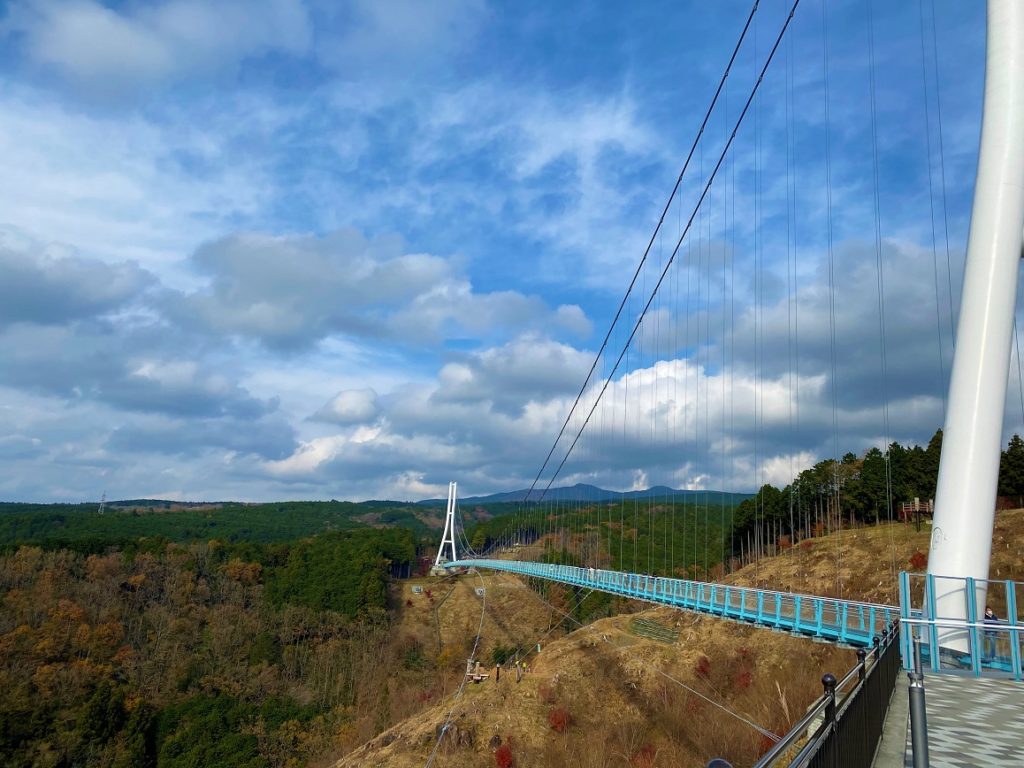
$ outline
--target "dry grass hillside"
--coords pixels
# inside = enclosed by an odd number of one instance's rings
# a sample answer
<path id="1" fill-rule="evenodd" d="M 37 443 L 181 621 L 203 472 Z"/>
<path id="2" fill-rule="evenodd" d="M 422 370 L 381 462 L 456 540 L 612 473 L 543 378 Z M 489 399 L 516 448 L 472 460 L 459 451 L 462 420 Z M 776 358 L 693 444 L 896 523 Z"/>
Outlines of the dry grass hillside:
<path id="1" fill-rule="evenodd" d="M 452 703 L 453 675 L 443 700 L 423 703 L 420 712 L 379 735 L 336 763 L 336 767 L 423 767 L 436 746 L 436 768 L 500 766 L 584 768 L 702 766 L 713 756 L 725 757 L 738 766 L 750 765 L 770 742 L 736 715 L 777 733 L 786 729 L 819 694 L 822 673 L 843 673 L 855 663 L 853 651 L 784 634 L 664 608 L 653 608 L 600 620 L 563 637 L 548 634 L 542 652 L 530 658 L 531 669 L 518 684 L 512 674 L 466 686 L 462 697 Z M 894 602 L 893 570 L 913 569 L 927 550 L 929 530 L 897 525 L 849 530 L 803 543 L 776 557 L 748 566 L 727 578 L 732 583 Z M 481 659 L 492 645 L 549 632 L 552 610 L 531 591 L 507 576 L 485 575 L 488 608 L 484 626 Z M 440 610 L 441 648 L 449 647 L 463 656 L 480 620 L 479 578 L 463 576 Z M 1024 579 L 1024 510 L 999 513 L 994 543 L 992 577 Z M 437 630 L 430 601 L 406 607 L 399 626 L 423 643 Z M 636 617 L 648 618 L 679 633 L 675 643 L 646 639 L 629 631 Z M 450 710 L 452 727 L 439 746 L 436 741 Z M 430 586 L 435 604 L 449 587 Z"/>
<path id="2" fill-rule="evenodd" d="M 765 588 L 896 604 L 898 600 L 895 575 L 902 570 L 923 571 L 926 565 L 931 529 L 926 522 L 919 533 L 912 524 L 896 523 L 844 530 L 822 538 L 806 540 L 778 555 L 747 566 L 724 578 L 725 582 Z M 1024 510 L 1008 510 L 997 513 L 993 541 L 990 579 L 1024 580 Z"/>

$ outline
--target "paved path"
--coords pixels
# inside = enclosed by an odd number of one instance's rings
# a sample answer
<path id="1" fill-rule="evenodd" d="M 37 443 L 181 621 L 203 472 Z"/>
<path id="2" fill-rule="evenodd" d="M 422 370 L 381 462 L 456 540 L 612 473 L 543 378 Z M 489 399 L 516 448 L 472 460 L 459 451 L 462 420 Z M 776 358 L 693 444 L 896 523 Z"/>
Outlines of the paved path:
<path id="1" fill-rule="evenodd" d="M 882 735 L 872 766 L 876 768 L 904 768 L 906 755 L 909 711 L 908 680 L 905 672 L 901 671 L 898 676 L 887 713 Z"/>
<path id="2" fill-rule="evenodd" d="M 926 676 L 925 682 L 930 768 L 1007 768 L 1024 765 L 1024 684 L 1009 681 L 935 674 Z M 912 768 L 909 727 L 906 734 L 904 767 Z M 895 695 L 907 696 L 905 684 Z"/>

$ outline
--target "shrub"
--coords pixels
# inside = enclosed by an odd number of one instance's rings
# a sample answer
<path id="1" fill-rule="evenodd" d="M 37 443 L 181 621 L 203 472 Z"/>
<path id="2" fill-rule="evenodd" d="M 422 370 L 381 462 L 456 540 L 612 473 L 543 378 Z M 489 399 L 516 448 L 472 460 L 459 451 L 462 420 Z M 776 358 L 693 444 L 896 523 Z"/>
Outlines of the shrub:
<path id="1" fill-rule="evenodd" d="M 496 665 L 503 665 L 514 657 L 517 651 L 516 647 L 512 645 L 505 646 L 501 645 L 497 645 L 493 650 L 491 656 L 492 663 Z"/>
<path id="2" fill-rule="evenodd" d="M 736 689 L 745 690 L 750 687 L 753 681 L 753 673 L 749 670 L 742 670 L 736 675 L 735 682 Z"/>
<path id="3" fill-rule="evenodd" d="M 657 751 L 653 745 L 649 744 L 645 744 L 638 750 L 634 754 L 631 760 L 631 764 L 636 768 L 653 768 L 657 755 Z"/>
<path id="4" fill-rule="evenodd" d="M 927 567 L 928 559 L 927 555 L 919 551 L 917 551 L 910 557 L 910 565 L 913 570 L 920 571 Z"/>
<path id="5" fill-rule="evenodd" d="M 495 752 L 495 761 L 498 768 L 512 768 L 513 764 L 513 754 L 509 744 L 500 745 Z"/>
<path id="6" fill-rule="evenodd" d="M 564 708 L 556 707 L 549 712 L 548 717 L 548 722 L 552 729 L 559 733 L 564 733 L 572 723 L 572 717 Z"/>
<path id="7" fill-rule="evenodd" d="M 698 660 L 695 666 L 695 673 L 700 677 L 707 679 L 710 677 L 711 667 L 709 658 L 702 655 Z"/>

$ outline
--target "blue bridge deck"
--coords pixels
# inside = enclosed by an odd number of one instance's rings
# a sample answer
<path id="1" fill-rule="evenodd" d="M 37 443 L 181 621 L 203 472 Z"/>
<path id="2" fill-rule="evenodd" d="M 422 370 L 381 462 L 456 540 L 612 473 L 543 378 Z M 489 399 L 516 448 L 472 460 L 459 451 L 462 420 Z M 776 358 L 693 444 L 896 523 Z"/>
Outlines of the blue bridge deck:
<path id="1" fill-rule="evenodd" d="M 875 637 L 900 617 L 900 607 L 673 578 L 543 563 L 481 559 L 449 562 L 444 567 L 469 567 L 501 571 L 558 582 L 692 611 L 858 647 L 871 646 Z"/>

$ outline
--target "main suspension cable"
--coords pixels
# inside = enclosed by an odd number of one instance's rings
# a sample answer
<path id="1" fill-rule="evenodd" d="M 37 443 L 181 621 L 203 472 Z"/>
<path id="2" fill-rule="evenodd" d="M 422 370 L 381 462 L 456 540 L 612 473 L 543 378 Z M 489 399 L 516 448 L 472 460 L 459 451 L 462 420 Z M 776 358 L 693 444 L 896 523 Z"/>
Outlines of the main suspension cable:
<path id="1" fill-rule="evenodd" d="M 729 139 L 724 146 L 692 211 L 685 227 L 662 271 L 608 377 L 604 382 L 600 391 L 569 448 L 539 498 L 543 498 L 561 471 L 572 452 L 632 343 L 652 303 L 692 226 L 713 182 L 727 155 L 769 67 L 794 16 L 800 0 L 794 0 L 793 4 L 732 130 Z"/>
<path id="2" fill-rule="evenodd" d="M 679 189 L 721 93 L 759 5 L 760 0 L 755 0 L 749 13 L 743 28 L 689 151 L 671 193 L 631 280 L 626 292 L 621 301 L 587 375 L 564 422 L 530 488 L 525 497 L 524 502 L 529 500 L 561 439 L 579 403 L 582 398 L 629 298 Z"/>

